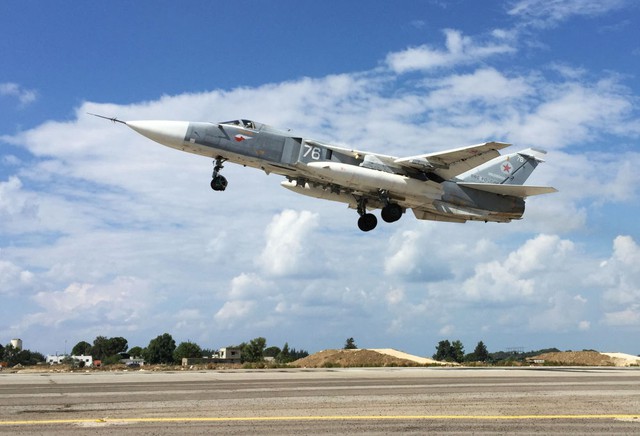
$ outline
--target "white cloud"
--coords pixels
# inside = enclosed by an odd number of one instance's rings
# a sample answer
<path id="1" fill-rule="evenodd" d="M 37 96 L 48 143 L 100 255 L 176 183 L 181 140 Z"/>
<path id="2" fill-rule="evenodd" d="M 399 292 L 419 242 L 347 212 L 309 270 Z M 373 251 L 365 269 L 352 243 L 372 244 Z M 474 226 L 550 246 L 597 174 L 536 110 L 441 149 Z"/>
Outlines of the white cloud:
<path id="1" fill-rule="evenodd" d="M 18 292 L 23 292 L 29 290 L 33 284 L 35 276 L 31 271 L 23 269 L 9 261 L 0 259 L 0 294 L 12 295 Z M 0 255 L 2 254 L 2 250 L 0 250 Z"/>
<path id="2" fill-rule="evenodd" d="M 150 292 L 149 285 L 146 281 L 133 277 L 117 277 L 110 282 L 100 283 L 72 283 L 62 291 L 40 291 L 31 298 L 41 307 L 43 311 L 27 315 L 18 327 L 22 330 L 34 325 L 40 327 L 56 326 L 73 321 L 81 320 L 85 324 L 85 328 L 106 321 L 111 322 L 116 321 L 122 324 L 136 324 L 144 320 L 143 315 L 150 303 Z"/>
<path id="3" fill-rule="evenodd" d="M 258 262 L 268 274 L 278 276 L 298 273 L 309 274 L 315 272 L 307 270 L 320 259 L 314 256 L 308 238 L 317 225 L 317 215 L 307 211 L 285 210 L 273 218 L 266 230 L 266 245 L 259 257 Z"/>
<path id="4" fill-rule="evenodd" d="M 553 26 L 574 16 L 594 16 L 601 15 L 620 8 L 627 4 L 627 0 L 520 0 L 515 2 L 508 12 L 509 14 L 517 17 L 526 23 L 538 27 L 546 27 Z"/>
<path id="5" fill-rule="evenodd" d="M 400 52 L 391 53 L 387 56 L 386 63 L 395 73 L 404 73 L 412 71 L 424 71 L 444 67 L 453 67 L 459 65 L 472 64 L 496 55 L 512 53 L 516 51 L 509 41 L 504 39 L 505 33 L 494 33 L 488 37 L 486 41 L 480 41 L 468 36 L 464 36 L 460 31 L 452 29 L 445 29 L 445 51 L 426 45 L 407 49 Z"/>
<path id="6" fill-rule="evenodd" d="M 475 300 L 506 301 L 511 300 L 524 301 L 538 298 L 543 291 L 540 287 L 539 276 L 546 276 L 549 270 L 564 270 L 566 266 L 566 259 L 573 253 L 574 246 L 571 241 L 561 239 L 554 235 L 541 235 L 527 241 L 524 245 L 508 255 L 504 261 L 494 260 L 490 262 L 477 264 L 474 276 L 468 279 L 463 283 L 462 288 L 467 297 Z"/>
<path id="7" fill-rule="evenodd" d="M 256 310 L 258 306 L 257 301 L 237 300 L 225 302 L 222 308 L 217 311 L 214 317 L 220 328 L 231 329 L 237 326 L 245 324 L 250 319 L 254 318 L 257 314 Z"/>
<path id="8" fill-rule="evenodd" d="M 592 273 L 589 278 L 590 282 L 604 289 L 603 300 L 605 304 L 604 323 L 608 325 L 640 325 L 640 248 L 634 239 L 630 236 L 616 236 L 613 242 L 613 252 L 610 258 L 601 262 L 599 270 Z"/>
<path id="9" fill-rule="evenodd" d="M 607 132 L 637 135 L 640 130 L 629 117 L 633 117 L 633 103 L 627 94 L 614 79 L 604 79 L 592 84 L 573 81 L 556 84 L 546 83 L 539 86 L 544 95 L 544 101 L 523 117 L 518 128 L 513 130 L 512 137 L 520 143 L 533 144 L 548 148 L 560 148 L 566 145 L 592 141 Z"/>
<path id="10" fill-rule="evenodd" d="M 17 98 L 21 106 L 26 106 L 36 101 L 38 95 L 35 90 L 27 89 L 16 83 L 10 82 L 0 83 L 0 96 L 6 96 L 13 97 Z"/>

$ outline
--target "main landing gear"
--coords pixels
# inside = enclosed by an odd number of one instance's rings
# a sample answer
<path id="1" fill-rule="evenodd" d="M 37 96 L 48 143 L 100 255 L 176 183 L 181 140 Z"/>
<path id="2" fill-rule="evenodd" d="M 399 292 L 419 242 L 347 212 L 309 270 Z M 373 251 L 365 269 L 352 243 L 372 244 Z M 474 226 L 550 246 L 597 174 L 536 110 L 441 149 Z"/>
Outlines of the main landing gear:
<path id="1" fill-rule="evenodd" d="M 223 191 L 227 188 L 228 183 L 227 179 L 223 176 L 219 174 L 220 171 L 223 167 L 223 163 L 228 159 L 225 159 L 220 156 L 217 156 L 214 162 L 214 168 L 212 176 L 212 180 L 210 186 L 215 191 Z"/>
<path id="2" fill-rule="evenodd" d="M 357 210 L 360 216 L 358 220 L 358 226 L 361 231 L 367 232 L 373 230 L 377 225 L 377 220 L 376 216 L 371 213 L 366 213 L 366 205 L 367 201 L 366 198 L 359 198 L 358 201 L 358 205 Z"/>
<path id="3" fill-rule="evenodd" d="M 358 226 L 362 231 L 367 232 L 373 230 L 377 225 L 377 220 L 376 216 L 366 211 L 367 198 L 358 198 L 357 210 L 360 217 L 358 220 Z M 392 203 L 383 195 L 381 199 L 386 203 L 381 212 L 381 217 L 385 222 L 390 223 L 398 221 L 404 212 L 402 207 L 396 203 Z"/>

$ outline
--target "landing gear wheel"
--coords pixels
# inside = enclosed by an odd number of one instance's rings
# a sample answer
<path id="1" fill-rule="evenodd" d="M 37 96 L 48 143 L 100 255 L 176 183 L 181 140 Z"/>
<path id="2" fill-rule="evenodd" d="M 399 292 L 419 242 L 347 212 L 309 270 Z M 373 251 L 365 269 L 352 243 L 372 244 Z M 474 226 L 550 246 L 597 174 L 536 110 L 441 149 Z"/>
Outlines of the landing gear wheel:
<path id="1" fill-rule="evenodd" d="M 211 188 L 215 191 L 224 191 L 228 184 L 227 179 L 223 176 L 219 174 L 223 167 L 223 163 L 228 159 L 219 156 L 214 159 L 214 168 L 212 176 L 212 180 L 210 184 Z"/>
<path id="2" fill-rule="evenodd" d="M 402 217 L 403 212 L 401 207 L 397 204 L 393 203 L 389 203 L 389 204 L 382 208 L 381 215 L 382 218 L 385 222 L 390 223 L 397 221 Z"/>
<path id="3" fill-rule="evenodd" d="M 361 216 L 358 220 L 358 225 L 359 229 L 365 232 L 371 231 L 372 230 L 376 227 L 377 223 L 377 219 L 374 215 L 370 213 L 366 213 Z"/>
<path id="4" fill-rule="evenodd" d="M 211 188 L 215 191 L 224 191 L 226 188 L 228 184 L 227 179 L 223 176 L 219 175 L 215 175 L 217 176 L 214 176 L 210 184 Z"/>

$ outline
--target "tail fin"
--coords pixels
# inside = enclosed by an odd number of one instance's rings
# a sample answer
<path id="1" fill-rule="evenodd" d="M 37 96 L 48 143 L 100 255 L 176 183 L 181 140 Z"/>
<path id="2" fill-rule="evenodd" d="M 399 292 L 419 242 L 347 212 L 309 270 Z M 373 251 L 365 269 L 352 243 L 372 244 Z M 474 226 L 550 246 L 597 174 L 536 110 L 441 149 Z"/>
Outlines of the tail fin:
<path id="1" fill-rule="evenodd" d="M 464 173 L 458 176 L 459 181 L 474 183 L 485 183 L 511 185 L 523 185 L 530 175 L 540 162 L 544 162 L 542 156 L 547 152 L 530 148 L 519 152 L 500 156 L 488 162 Z"/>

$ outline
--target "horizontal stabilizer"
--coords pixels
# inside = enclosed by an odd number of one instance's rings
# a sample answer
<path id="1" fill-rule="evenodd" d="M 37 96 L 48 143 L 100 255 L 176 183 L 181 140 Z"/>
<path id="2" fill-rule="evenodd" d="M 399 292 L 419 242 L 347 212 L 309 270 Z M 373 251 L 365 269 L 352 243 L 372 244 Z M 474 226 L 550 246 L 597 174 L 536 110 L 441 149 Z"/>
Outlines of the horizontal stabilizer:
<path id="1" fill-rule="evenodd" d="M 530 196 L 538 195 L 557 192 L 555 188 L 552 187 L 540 186 L 515 185 L 484 183 L 478 183 L 458 182 L 457 185 L 460 186 L 470 188 L 481 191 L 497 194 L 524 198 Z"/>

